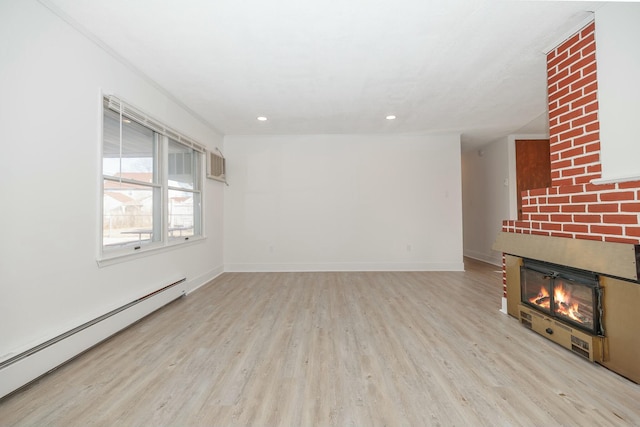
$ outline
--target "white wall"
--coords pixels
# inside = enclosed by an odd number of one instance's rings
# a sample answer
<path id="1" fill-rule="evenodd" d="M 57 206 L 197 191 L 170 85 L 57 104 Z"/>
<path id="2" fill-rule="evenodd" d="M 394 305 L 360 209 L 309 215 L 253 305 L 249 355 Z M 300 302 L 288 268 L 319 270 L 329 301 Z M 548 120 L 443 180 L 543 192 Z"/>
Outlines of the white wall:
<path id="1" fill-rule="evenodd" d="M 0 121 L 2 152 L 0 156 L 0 192 L 2 199 L 0 210 L 0 361 L 159 288 L 173 278 L 188 277 L 187 291 L 201 285 L 222 271 L 222 213 L 223 185 L 207 180 L 205 191 L 207 239 L 182 248 L 100 268 L 96 262 L 100 226 L 99 200 L 101 93 L 114 93 L 209 147 L 222 146 L 222 138 L 148 83 L 34 0 L 3 0 L 0 4 L 0 94 Z"/>
<path id="2" fill-rule="evenodd" d="M 225 136 L 225 147 L 230 185 L 225 193 L 225 269 L 229 271 L 282 270 L 463 270 L 462 255 L 460 149 L 459 135 L 429 136 L 354 135 L 310 135 L 300 136 Z"/>
<path id="3" fill-rule="evenodd" d="M 599 182 L 608 181 L 640 179 L 640 139 L 638 131 L 638 121 L 640 117 L 640 42 L 640 3 L 631 2 L 627 3 L 609 3 L 595 11 L 596 47 L 601 148 L 602 178 Z"/>
<path id="4" fill-rule="evenodd" d="M 550 138 L 547 134 L 513 134 L 474 150 L 467 150 L 462 153 L 462 182 L 464 241 L 464 255 L 473 258 L 496 265 L 502 265 L 502 253 L 491 249 L 496 237 L 501 230 L 503 221 L 509 219 L 517 219 L 517 183 L 515 157 L 515 140 L 544 139 Z"/>
<path id="5" fill-rule="evenodd" d="M 510 162 L 509 138 L 504 138 L 475 150 L 467 150 L 462 153 L 462 186 L 464 237 L 464 255 L 473 258 L 496 265 L 502 265 L 502 254 L 491 249 L 492 245 L 501 229 L 502 221 L 510 218 L 511 189 L 515 186 L 515 178 L 511 186 L 510 172 L 509 168 Z"/>

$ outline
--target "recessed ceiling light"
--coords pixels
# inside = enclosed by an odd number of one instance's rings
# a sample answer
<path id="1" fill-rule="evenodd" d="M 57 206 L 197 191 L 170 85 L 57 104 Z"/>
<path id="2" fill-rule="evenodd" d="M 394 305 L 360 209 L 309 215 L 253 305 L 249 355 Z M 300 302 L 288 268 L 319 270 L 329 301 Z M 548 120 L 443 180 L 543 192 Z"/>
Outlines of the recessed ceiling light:
<path id="1" fill-rule="evenodd" d="M 396 118 L 396 116 L 394 115 L 387 115 L 386 118 L 388 120 L 395 120 Z"/>
<path id="2" fill-rule="evenodd" d="M 263 116 L 258 116 L 257 119 L 259 121 L 267 121 L 267 117 Z"/>

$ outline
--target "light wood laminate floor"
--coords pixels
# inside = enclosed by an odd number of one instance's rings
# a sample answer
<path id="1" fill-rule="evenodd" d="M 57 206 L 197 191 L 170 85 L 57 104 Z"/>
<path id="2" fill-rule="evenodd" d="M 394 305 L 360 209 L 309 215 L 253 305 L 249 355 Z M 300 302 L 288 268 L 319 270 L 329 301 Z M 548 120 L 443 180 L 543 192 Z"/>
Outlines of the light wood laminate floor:
<path id="1" fill-rule="evenodd" d="M 640 386 L 598 365 L 589 362 L 522 327 L 517 321 L 499 311 L 502 287 L 497 267 L 466 259 L 467 272 L 227 273 L 189 296 L 181 298 L 29 386 L 0 402 L 0 426 L 168 425 L 363 426 L 403 425 L 512 426 L 591 426 L 640 425 Z"/>

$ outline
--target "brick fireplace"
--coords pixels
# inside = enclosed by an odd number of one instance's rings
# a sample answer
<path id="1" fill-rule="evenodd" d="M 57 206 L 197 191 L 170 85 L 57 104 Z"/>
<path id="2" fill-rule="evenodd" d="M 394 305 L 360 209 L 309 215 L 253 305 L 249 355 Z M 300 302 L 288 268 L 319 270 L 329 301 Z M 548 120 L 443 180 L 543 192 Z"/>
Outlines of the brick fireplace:
<path id="1" fill-rule="evenodd" d="M 592 184 L 592 180 L 601 178 L 599 125 L 598 118 L 597 81 L 595 37 L 595 24 L 591 23 L 547 55 L 547 65 L 551 155 L 552 187 L 525 191 L 522 195 L 522 221 L 508 220 L 503 222 L 503 231 L 508 232 L 636 244 L 640 243 L 640 226 L 638 220 L 640 212 L 640 181 L 609 184 Z"/>
<path id="2" fill-rule="evenodd" d="M 597 184 L 593 182 L 601 177 L 598 92 L 595 26 L 592 22 L 547 54 L 547 68 L 552 186 L 548 188 L 534 189 L 522 193 L 522 220 L 503 221 L 502 232 L 493 248 L 503 251 L 503 293 L 508 302 L 508 313 L 518 318 L 517 302 L 509 303 L 517 292 L 519 298 L 520 267 L 525 256 L 532 256 L 553 263 L 567 265 L 607 275 L 603 299 L 610 304 L 616 299 L 619 308 L 605 307 L 605 328 L 609 327 L 608 337 L 602 338 L 602 352 L 594 360 L 640 383 L 640 340 L 637 328 L 640 321 L 640 289 L 637 266 L 640 240 L 640 181 Z M 619 261 L 609 255 L 620 254 Z"/>

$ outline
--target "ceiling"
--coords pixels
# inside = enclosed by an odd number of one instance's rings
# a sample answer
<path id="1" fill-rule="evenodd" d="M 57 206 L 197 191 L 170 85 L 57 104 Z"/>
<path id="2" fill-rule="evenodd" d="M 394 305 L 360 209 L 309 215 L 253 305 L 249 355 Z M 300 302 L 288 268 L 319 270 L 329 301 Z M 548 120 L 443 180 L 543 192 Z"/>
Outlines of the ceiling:
<path id="1" fill-rule="evenodd" d="M 545 52 L 567 37 L 590 18 L 600 2 L 492 0 L 271 0 L 112 0 L 99 2 L 83 0 L 40 0 L 44 4 L 108 50 L 140 71 L 208 124 L 223 134 L 312 134 L 461 132 L 464 148 L 476 147 L 513 133 L 547 133 L 547 117 Z M 266 116 L 268 121 L 258 121 L 256 116 Z M 396 120 L 385 120 L 391 114 L 398 116 Z"/>

